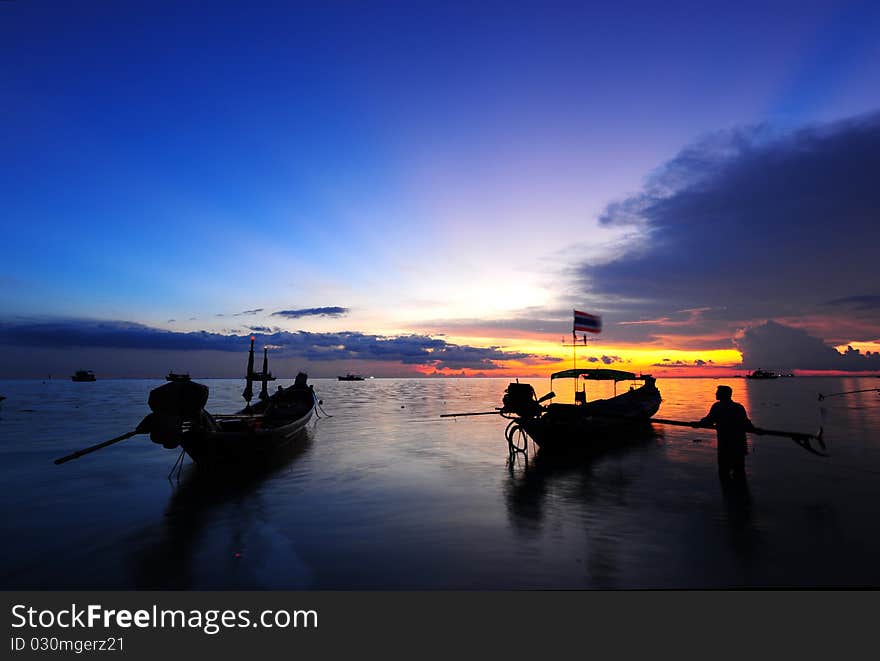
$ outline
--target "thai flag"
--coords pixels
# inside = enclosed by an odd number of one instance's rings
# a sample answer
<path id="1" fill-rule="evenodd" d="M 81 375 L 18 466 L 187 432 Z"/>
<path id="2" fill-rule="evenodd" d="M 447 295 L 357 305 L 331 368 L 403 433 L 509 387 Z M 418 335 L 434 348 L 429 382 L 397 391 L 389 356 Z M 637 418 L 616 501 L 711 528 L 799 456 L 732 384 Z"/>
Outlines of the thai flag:
<path id="1" fill-rule="evenodd" d="M 602 329 L 601 317 L 589 314 L 578 310 L 574 310 L 574 318 L 573 333 L 580 331 L 592 333 L 600 333 Z"/>

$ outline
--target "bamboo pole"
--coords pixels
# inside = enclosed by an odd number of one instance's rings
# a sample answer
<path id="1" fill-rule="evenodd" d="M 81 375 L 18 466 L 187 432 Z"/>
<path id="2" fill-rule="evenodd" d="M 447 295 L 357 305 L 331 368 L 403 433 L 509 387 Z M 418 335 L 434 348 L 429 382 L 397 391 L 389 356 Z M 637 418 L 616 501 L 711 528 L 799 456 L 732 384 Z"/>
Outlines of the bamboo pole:
<path id="1" fill-rule="evenodd" d="M 138 429 L 131 431 L 104 442 L 82 449 L 58 459 L 54 460 L 54 464 L 59 465 L 109 446 L 145 432 Z"/>

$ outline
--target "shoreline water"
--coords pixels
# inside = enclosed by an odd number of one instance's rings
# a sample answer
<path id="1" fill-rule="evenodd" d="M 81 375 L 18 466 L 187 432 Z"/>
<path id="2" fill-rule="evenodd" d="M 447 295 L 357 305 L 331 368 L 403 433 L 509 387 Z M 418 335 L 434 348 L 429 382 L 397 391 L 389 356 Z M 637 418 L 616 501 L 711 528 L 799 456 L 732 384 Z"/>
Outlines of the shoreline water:
<path id="1" fill-rule="evenodd" d="M 165 479 L 176 454 L 139 437 L 59 467 L 50 462 L 59 455 L 130 429 L 147 412 L 146 395 L 160 380 L 103 380 L 86 386 L 61 379 L 47 387 L 32 381 L 0 410 L 0 474 L 5 485 L 0 533 L 8 543 L 0 583 L 4 588 L 345 589 L 441 589 L 819 587 L 880 586 L 877 478 L 880 474 L 880 402 L 873 392 L 817 403 L 814 378 L 738 383 L 733 390 L 758 425 L 811 432 L 823 423 L 831 458 L 815 458 L 785 439 L 751 438 L 746 491 L 726 493 L 716 480 L 713 434 L 658 426 L 656 436 L 588 461 L 558 462 L 541 455 L 509 465 L 501 418 L 439 419 L 441 413 L 486 409 L 498 405 L 508 378 L 466 379 L 377 379 L 355 385 L 330 379 L 313 380 L 330 418 L 318 420 L 292 454 L 264 474 L 218 483 L 204 480 L 188 461 L 180 484 Z M 718 378 L 658 380 L 664 400 L 658 417 L 690 419 L 706 414 Z M 209 411 L 240 407 L 241 379 L 210 381 Z M 834 389 L 876 386 L 876 379 L 846 377 Z"/>

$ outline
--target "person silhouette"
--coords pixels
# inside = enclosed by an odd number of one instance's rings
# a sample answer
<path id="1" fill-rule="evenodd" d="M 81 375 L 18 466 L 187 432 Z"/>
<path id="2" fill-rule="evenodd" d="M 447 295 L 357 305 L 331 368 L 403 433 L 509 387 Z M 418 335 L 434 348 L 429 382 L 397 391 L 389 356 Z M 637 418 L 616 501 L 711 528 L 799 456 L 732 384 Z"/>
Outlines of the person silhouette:
<path id="1" fill-rule="evenodd" d="M 732 400 L 732 388 L 721 384 L 715 392 L 716 401 L 706 416 L 699 421 L 697 425 L 713 425 L 717 434 L 717 455 L 719 476 L 723 483 L 745 479 L 745 457 L 747 453 L 746 431 L 756 430 L 743 406 Z"/>

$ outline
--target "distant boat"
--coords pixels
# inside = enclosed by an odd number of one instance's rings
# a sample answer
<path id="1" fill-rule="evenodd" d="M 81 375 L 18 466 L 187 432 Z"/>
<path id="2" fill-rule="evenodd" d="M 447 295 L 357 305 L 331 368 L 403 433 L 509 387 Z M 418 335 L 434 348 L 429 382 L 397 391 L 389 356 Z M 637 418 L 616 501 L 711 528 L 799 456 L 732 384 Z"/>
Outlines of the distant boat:
<path id="1" fill-rule="evenodd" d="M 92 370 L 77 370 L 75 374 L 71 376 L 71 380 L 75 382 L 93 382 L 97 380 Z"/>
<path id="2" fill-rule="evenodd" d="M 191 381 L 189 373 L 176 373 L 171 370 L 165 378 L 165 380 L 170 382 Z"/>
<path id="3" fill-rule="evenodd" d="M 338 376 L 338 381 L 363 381 L 365 376 L 354 374 L 348 373 L 344 376 Z"/>
<path id="4" fill-rule="evenodd" d="M 762 369 L 758 369 L 747 375 L 747 379 L 775 379 L 779 377 L 779 375 L 773 372 L 767 371 Z"/>

